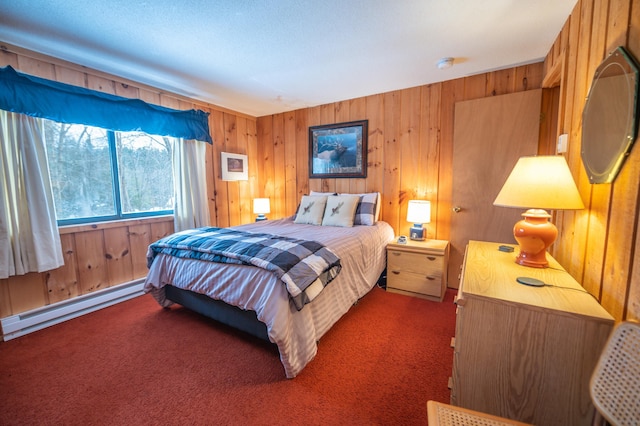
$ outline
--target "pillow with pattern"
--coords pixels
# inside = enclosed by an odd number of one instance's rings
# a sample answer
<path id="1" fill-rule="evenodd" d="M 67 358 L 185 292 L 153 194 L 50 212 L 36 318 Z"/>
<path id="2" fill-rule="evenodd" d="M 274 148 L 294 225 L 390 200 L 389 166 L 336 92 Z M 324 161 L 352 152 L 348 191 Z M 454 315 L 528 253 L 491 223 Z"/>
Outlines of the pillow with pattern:
<path id="1" fill-rule="evenodd" d="M 293 223 L 302 224 L 321 225 L 327 201 L 327 196 L 318 196 L 305 195 L 302 198 Z"/>
<path id="2" fill-rule="evenodd" d="M 355 213 L 360 197 L 356 195 L 337 195 L 337 196 L 328 196 L 322 223 L 323 226 L 329 226 L 352 227 L 354 222 Z"/>
<path id="3" fill-rule="evenodd" d="M 358 195 L 360 198 L 356 209 L 354 221 L 354 225 L 365 225 L 370 226 L 375 224 L 379 220 L 380 204 L 380 195 L 377 191 L 376 193 L 348 194 L 341 193 L 340 195 Z"/>

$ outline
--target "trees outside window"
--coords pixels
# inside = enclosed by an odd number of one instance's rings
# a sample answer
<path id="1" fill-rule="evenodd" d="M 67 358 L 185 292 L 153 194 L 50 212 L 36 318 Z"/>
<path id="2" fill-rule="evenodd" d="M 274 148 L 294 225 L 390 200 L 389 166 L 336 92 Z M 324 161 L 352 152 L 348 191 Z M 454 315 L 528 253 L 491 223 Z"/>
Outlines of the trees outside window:
<path id="1" fill-rule="evenodd" d="M 56 208 L 57 219 L 60 225 L 166 214 L 173 213 L 173 201 L 172 151 L 175 138 L 150 135 L 140 132 L 117 132 L 84 125 L 66 124 L 45 120 L 45 136 L 49 166 Z"/>

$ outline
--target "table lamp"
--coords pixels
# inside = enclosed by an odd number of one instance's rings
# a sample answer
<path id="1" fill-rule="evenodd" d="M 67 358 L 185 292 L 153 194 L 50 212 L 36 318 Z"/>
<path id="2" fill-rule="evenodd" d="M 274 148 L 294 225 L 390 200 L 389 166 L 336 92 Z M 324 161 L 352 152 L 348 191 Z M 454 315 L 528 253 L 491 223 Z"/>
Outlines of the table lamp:
<path id="1" fill-rule="evenodd" d="M 256 218 L 256 222 L 260 221 L 267 220 L 266 214 L 270 213 L 270 202 L 269 198 L 257 198 L 253 200 L 253 212 L 258 215 Z"/>
<path id="2" fill-rule="evenodd" d="M 548 220 L 552 217 L 545 209 L 555 210 L 582 209 L 584 206 L 566 161 L 563 156 L 532 156 L 520 158 L 494 201 L 494 206 L 529 208 L 521 215 L 525 218 L 515 224 L 513 232 L 520 249 L 516 262 L 521 265 L 539 268 L 547 268 L 546 250 L 555 241 L 558 231 L 554 224 Z"/>
<path id="3" fill-rule="evenodd" d="M 421 241 L 426 239 L 426 232 L 422 225 L 425 223 L 430 223 L 430 201 L 416 200 L 411 200 L 408 202 L 407 219 L 408 222 L 413 222 L 414 224 L 410 229 L 410 239 Z"/>

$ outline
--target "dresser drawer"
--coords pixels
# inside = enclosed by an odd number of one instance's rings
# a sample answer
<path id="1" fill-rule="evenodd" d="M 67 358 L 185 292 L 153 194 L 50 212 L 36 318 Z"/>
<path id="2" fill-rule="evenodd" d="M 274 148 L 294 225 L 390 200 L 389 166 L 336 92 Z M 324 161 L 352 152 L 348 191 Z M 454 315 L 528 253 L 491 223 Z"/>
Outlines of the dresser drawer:
<path id="1" fill-rule="evenodd" d="M 403 270 L 396 270 L 390 269 L 387 274 L 387 287 L 393 289 L 398 289 L 415 293 L 433 296 L 440 298 L 442 290 L 442 280 L 441 271 L 433 271 L 429 274 L 420 274 Z"/>
<path id="2" fill-rule="evenodd" d="M 444 257 L 440 255 L 412 253 L 390 250 L 388 253 L 387 265 L 389 274 L 393 271 L 403 271 L 412 272 L 425 275 L 433 275 L 438 274 L 441 276 L 444 264 Z"/>

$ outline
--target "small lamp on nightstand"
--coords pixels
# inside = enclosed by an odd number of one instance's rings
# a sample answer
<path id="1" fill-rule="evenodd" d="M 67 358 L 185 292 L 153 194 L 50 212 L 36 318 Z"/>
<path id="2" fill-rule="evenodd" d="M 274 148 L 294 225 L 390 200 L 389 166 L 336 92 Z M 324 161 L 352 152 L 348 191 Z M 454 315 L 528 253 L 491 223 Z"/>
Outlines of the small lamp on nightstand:
<path id="1" fill-rule="evenodd" d="M 267 220 L 266 214 L 270 213 L 270 202 L 269 198 L 257 198 L 253 200 L 253 212 L 258 215 L 256 218 L 256 222 L 260 221 Z"/>
<path id="2" fill-rule="evenodd" d="M 554 224 L 548 220 L 552 217 L 545 209 L 555 210 L 576 209 L 583 209 L 584 205 L 564 156 L 531 156 L 520 158 L 513 169 L 496 198 L 493 204 L 497 206 L 523 208 L 529 208 L 522 215 L 524 219 L 516 223 L 513 230 L 515 238 L 519 245 L 520 252 L 516 258 L 516 263 L 525 266 L 540 268 L 547 268 L 546 250 L 555 241 L 558 231 Z"/>
<path id="3" fill-rule="evenodd" d="M 415 224 L 410 229 L 410 239 L 421 241 L 426 239 L 426 231 L 422 225 L 426 223 L 430 223 L 430 218 L 431 212 L 430 201 L 418 200 L 410 200 L 408 204 L 407 217 L 407 221 Z"/>

